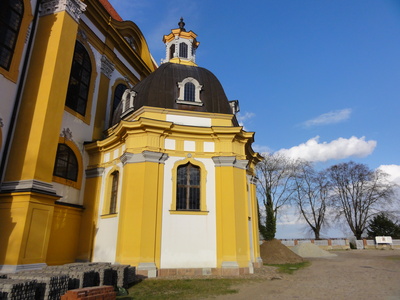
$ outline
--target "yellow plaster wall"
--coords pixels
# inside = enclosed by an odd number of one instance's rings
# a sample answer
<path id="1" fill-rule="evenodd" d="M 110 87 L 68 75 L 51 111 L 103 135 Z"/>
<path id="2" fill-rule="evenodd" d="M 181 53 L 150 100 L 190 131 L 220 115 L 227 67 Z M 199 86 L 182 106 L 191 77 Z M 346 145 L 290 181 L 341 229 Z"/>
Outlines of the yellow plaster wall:
<path id="1" fill-rule="evenodd" d="M 163 174 L 165 167 L 161 164 L 150 162 L 128 164 L 125 165 L 122 186 L 121 204 L 120 209 L 119 229 L 117 247 L 116 261 L 120 263 L 133 265 L 137 266 L 139 263 L 152 262 L 157 263 L 157 253 L 160 253 L 160 249 L 161 229 L 160 225 L 162 196 L 161 189 L 162 184 L 160 178 Z"/>
<path id="2" fill-rule="evenodd" d="M 50 237 L 46 262 L 49 265 L 56 265 L 75 262 L 78 247 L 82 209 L 78 208 L 60 205 L 55 205 Z"/>
<path id="3" fill-rule="evenodd" d="M 250 260 L 250 246 L 248 222 L 248 218 L 249 214 L 248 209 L 248 197 L 246 188 L 247 182 L 246 174 L 246 170 L 238 168 L 233 168 L 234 184 L 233 182 L 234 190 L 235 221 L 236 229 L 236 249 L 237 261 L 240 267 L 248 267 L 248 263 Z"/>
<path id="4" fill-rule="evenodd" d="M 51 183 L 53 168 L 63 111 L 77 28 L 77 24 L 65 11 L 57 14 L 40 17 L 35 45 L 28 74 L 15 134 L 6 175 L 6 181 L 26 179 L 36 179 Z"/>
<path id="5" fill-rule="evenodd" d="M 14 265 L 18 264 L 19 257 L 21 249 L 22 239 L 25 226 L 28 209 L 28 201 L 12 201 L 12 196 L 8 195 L 0 195 L 0 264 L 9 265 Z"/>
<path id="6" fill-rule="evenodd" d="M 228 166 L 224 166 L 216 168 L 217 225 L 217 263 L 220 268 L 223 262 L 234 261 L 238 263 L 239 267 L 248 267 L 248 263 L 250 259 L 249 245 L 248 216 L 246 182 L 246 175 L 245 170 Z"/>
<path id="7" fill-rule="evenodd" d="M 80 225 L 80 231 L 78 249 L 77 255 L 77 259 L 84 261 L 90 261 L 92 256 L 94 239 L 96 228 L 99 205 L 100 197 L 101 185 L 101 181 L 102 177 L 94 177 L 92 178 L 86 178 L 84 198 L 84 208 Z"/>
<path id="8" fill-rule="evenodd" d="M 216 185 L 216 193 L 217 237 L 217 267 L 221 267 L 222 262 L 227 261 L 236 261 L 236 234 L 235 211 L 234 192 L 233 167 L 217 167 L 215 171 Z"/>
<path id="9" fill-rule="evenodd" d="M 250 194 L 251 200 L 250 198 L 251 219 L 253 238 L 253 244 L 254 258 L 256 258 L 260 257 L 259 233 L 258 222 L 258 213 L 257 202 L 256 189 L 256 185 L 254 184 L 249 184 Z"/>
<path id="10" fill-rule="evenodd" d="M 55 197 L 45 196 L 32 193 L 21 193 L 19 194 L 1 195 L 0 210 L 1 223 L 0 232 L 0 264 L 11 265 L 41 263 L 45 262 L 47 253 L 50 231 L 53 215 Z"/>

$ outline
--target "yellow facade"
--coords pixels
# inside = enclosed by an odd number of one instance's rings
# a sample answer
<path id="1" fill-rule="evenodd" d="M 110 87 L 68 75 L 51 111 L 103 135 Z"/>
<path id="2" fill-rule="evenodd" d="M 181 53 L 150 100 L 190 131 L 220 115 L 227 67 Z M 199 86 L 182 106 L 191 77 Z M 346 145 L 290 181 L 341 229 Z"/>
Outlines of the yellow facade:
<path id="1" fill-rule="evenodd" d="M 236 275 L 242 272 L 249 272 L 259 264 L 258 227 L 254 167 L 261 157 L 251 149 L 254 133 L 245 131 L 237 123 L 236 118 L 227 101 L 225 111 L 212 111 L 203 104 L 202 83 L 188 76 L 196 91 L 196 99 L 173 99 L 173 106 L 149 105 L 134 106 L 138 100 L 133 97 L 130 104 L 132 113 L 117 115 L 117 122 L 111 126 L 114 115 L 114 101 L 118 102 L 117 110 L 128 103 L 127 94 L 117 95 L 117 86 L 121 85 L 130 92 L 157 69 L 140 29 L 133 22 L 120 20 L 120 16 L 96 0 L 66 1 L 76 9 L 72 10 L 62 1 L 43 1 L 40 15 L 35 1 L 23 0 L 25 10 L 10 70 L 0 69 L 0 75 L 13 82 L 17 97 L 8 100 L 8 112 L 18 106 L 15 115 L 6 118 L 0 113 L 0 121 L 4 120 L 5 126 L 0 128 L 0 141 L 2 165 L 0 199 L 0 273 L 80 261 L 108 261 L 136 266 L 139 273 L 149 276 L 162 275 L 163 271 L 173 269 L 201 269 L 206 273 Z M 183 20 L 164 39 L 169 54 L 168 63 L 197 68 L 193 54 L 199 45 L 194 32 L 185 30 Z M 181 209 L 177 203 L 181 193 L 179 169 L 190 164 L 198 173 L 198 207 L 194 209 Z M 80 45 L 87 75 L 79 84 L 80 92 L 72 95 L 80 99 L 82 89 L 87 93 L 84 104 L 78 103 L 76 107 L 68 103 L 69 95 L 76 89 L 74 68 L 80 67 L 76 45 Z M 33 20 L 37 20 L 31 48 L 21 42 Z M 192 191 L 185 187 L 186 197 Z M 22 66 L 29 62 L 25 71 Z M 197 105 L 195 110 L 188 105 Z"/>

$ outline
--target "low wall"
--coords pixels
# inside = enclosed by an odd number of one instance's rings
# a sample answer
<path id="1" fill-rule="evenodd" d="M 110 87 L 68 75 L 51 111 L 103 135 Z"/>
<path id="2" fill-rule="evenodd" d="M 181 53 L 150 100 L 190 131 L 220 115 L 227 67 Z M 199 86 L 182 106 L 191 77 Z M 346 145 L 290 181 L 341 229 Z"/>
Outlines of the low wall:
<path id="1" fill-rule="evenodd" d="M 392 240 L 392 244 L 378 244 L 372 239 L 364 239 L 363 242 L 364 249 L 385 249 L 389 248 L 394 249 L 400 249 L 400 239 L 394 239 Z"/>
<path id="2" fill-rule="evenodd" d="M 334 250 L 343 249 L 345 250 L 350 249 L 350 244 L 348 239 L 325 239 L 321 240 L 307 239 L 281 239 L 282 244 L 283 244 L 290 248 L 296 245 L 303 243 L 312 243 L 319 246 L 321 249 L 328 250 Z M 400 239 L 393 239 L 391 244 L 376 244 L 375 240 L 369 239 L 363 239 L 362 242 L 364 249 L 400 249 Z"/>
<path id="3" fill-rule="evenodd" d="M 322 249 L 327 250 L 346 249 L 350 249 L 349 239 L 325 239 L 321 240 L 307 239 L 282 239 L 281 242 L 289 248 L 303 243 L 312 243 L 319 246 Z"/>

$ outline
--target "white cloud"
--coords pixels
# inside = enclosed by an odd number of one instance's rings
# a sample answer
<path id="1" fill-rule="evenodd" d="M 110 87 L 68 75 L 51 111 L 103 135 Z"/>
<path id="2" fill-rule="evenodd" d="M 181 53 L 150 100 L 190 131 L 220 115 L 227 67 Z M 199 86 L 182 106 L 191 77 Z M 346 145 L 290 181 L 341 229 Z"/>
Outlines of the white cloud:
<path id="1" fill-rule="evenodd" d="M 331 124 L 338 123 L 342 121 L 346 120 L 350 117 L 352 110 L 347 108 L 348 109 L 344 109 L 325 113 L 313 119 L 307 121 L 302 124 L 307 127 Z"/>
<path id="2" fill-rule="evenodd" d="M 246 130 L 247 130 L 245 124 L 244 126 L 244 122 L 249 120 L 253 118 L 255 115 L 254 113 L 250 112 L 244 112 L 243 114 L 241 113 L 237 113 L 236 117 L 238 122 L 240 126 L 243 126 L 243 129 Z"/>
<path id="3" fill-rule="evenodd" d="M 255 152 L 262 153 L 271 153 L 273 152 L 272 149 L 267 146 L 259 145 L 257 144 L 253 144 L 252 147 Z"/>
<path id="4" fill-rule="evenodd" d="M 243 113 L 238 113 L 236 116 L 238 121 L 241 126 L 243 126 L 243 123 L 248 120 L 253 118 L 255 115 L 254 113 L 250 112 L 244 112 L 246 113 L 241 114 Z"/>
<path id="5" fill-rule="evenodd" d="M 364 157 L 370 155 L 376 147 L 377 142 L 373 140 L 366 141 L 364 137 L 358 138 L 353 136 L 349 139 L 343 138 L 339 138 L 330 142 L 325 142 L 319 143 L 319 136 L 312 138 L 306 142 L 288 149 L 282 149 L 277 152 L 295 159 L 299 158 L 314 162 L 321 161 L 325 161 L 333 159 L 342 159 L 353 156 L 358 157 Z"/>
<path id="6" fill-rule="evenodd" d="M 389 177 L 388 179 L 393 182 L 400 185 L 400 165 L 396 165 L 392 164 L 393 165 L 382 165 L 378 168 L 389 175 Z"/>

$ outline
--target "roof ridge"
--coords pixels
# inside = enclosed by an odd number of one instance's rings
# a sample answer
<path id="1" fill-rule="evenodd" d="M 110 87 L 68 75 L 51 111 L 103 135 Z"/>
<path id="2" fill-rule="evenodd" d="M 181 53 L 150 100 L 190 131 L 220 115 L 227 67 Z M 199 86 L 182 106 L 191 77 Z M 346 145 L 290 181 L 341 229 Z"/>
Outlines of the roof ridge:
<path id="1" fill-rule="evenodd" d="M 114 20 L 121 21 L 122 23 L 123 19 L 122 18 L 111 4 L 108 0 L 99 0 L 99 1 L 102 5 L 107 11 Z"/>

